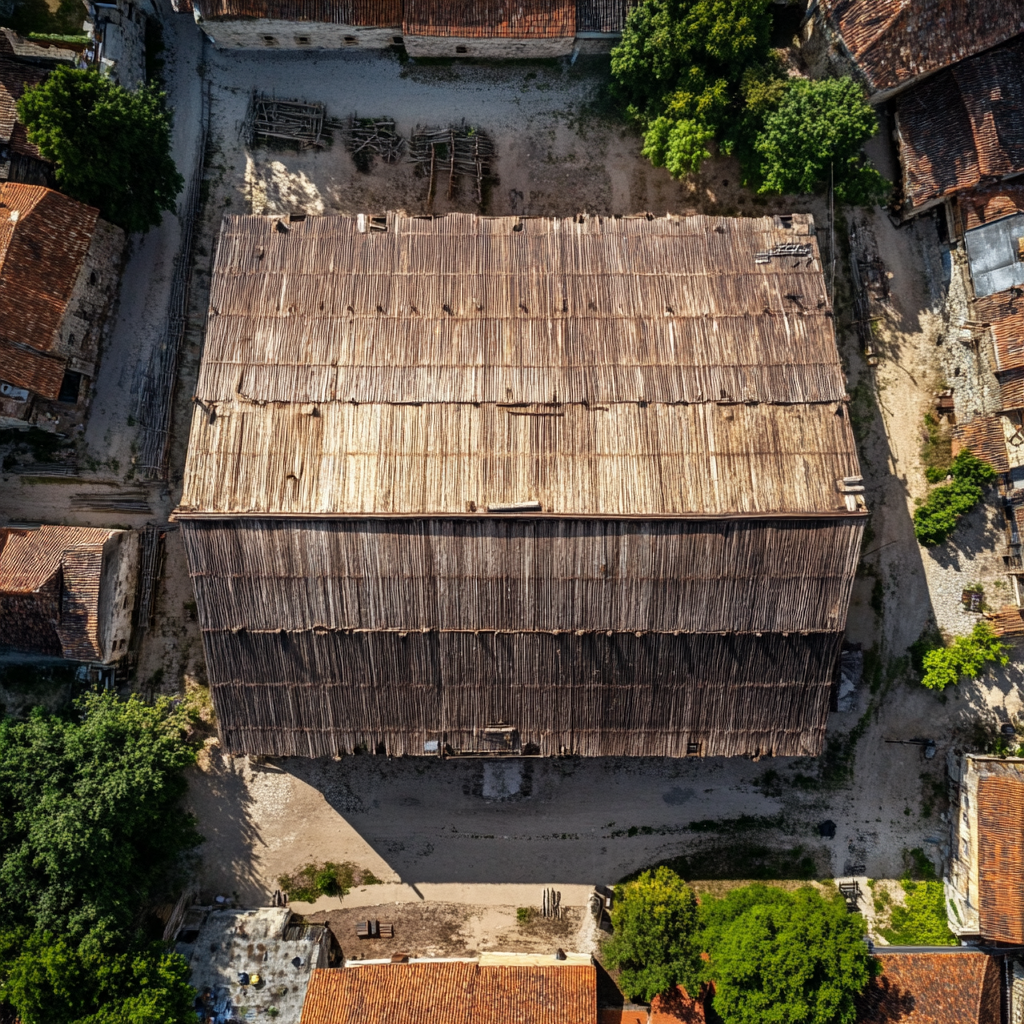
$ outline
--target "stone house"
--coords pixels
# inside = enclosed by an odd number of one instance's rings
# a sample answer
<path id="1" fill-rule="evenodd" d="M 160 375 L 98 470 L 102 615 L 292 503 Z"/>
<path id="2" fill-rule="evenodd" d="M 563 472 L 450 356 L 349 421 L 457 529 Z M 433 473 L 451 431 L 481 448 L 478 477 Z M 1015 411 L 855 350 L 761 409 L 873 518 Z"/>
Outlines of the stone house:
<path id="1" fill-rule="evenodd" d="M 0 647 L 19 653 L 109 664 L 119 661 L 127 652 L 130 641 L 139 561 L 139 535 L 131 530 L 44 525 L 36 529 L 0 528 Z"/>
<path id="2" fill-rule="evenodd" d="M 86 406 L 99 352 L 100 333 L 116 293 L 125 239 L 123 231 L 99 219 L 98 211 L 46 187 L 5 182 L 0 183 L 0 425 L 19 426 L 31 421 L 43 427 L 67 426 Z"/>

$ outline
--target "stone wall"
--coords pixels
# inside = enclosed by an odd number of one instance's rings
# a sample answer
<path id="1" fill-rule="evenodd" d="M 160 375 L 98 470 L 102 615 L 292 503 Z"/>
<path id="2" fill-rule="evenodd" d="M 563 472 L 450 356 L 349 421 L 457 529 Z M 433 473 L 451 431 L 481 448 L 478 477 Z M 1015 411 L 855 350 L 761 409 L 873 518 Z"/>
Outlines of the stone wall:
<path id="1" fill-rule="evenodd" d="M 574 46 L 574 37 L 566 37 L 531 39 L 491 38 L 470 38 L 427 36 L 405 36 L 405 47 L 410 57 L 460 57 L 494 59 L 550 58 L 570 55 Z"/>
<path id="2" fill-rule="evenodd" d="M 393 28 L 362 27 L 336 24 L 265 19 L 203 20 L 197 11 L 195 20 L 217 48 L 341 49 L 351 48 L 382 49 L 402 43 L 402 31 L 400 25 Z"/>
<path id="3" fill-rule="evenodd" d="M 100 647 L 104 662 L 110 663 L 119 660 L 127 652 L 130 642 L 135 596 L 139 573 L 139 535 L 136 531 L 124 530 L 109 538 L 104 545 L 98 614 Z"/>

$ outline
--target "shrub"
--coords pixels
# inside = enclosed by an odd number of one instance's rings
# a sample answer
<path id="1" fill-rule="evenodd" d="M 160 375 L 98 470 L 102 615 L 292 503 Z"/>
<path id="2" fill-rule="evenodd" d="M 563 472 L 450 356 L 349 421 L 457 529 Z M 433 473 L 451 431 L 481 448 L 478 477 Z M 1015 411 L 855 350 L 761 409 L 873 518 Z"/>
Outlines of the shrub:
<path id="1" fill-rule="evenodd" d="M 951 483 L 933 489 L 914 513 L 914 532 L 919 542 L 927 546 L 932 546 L 943 542 L 953 530 L 962 516 L 973 509 L 983 496 L 982 487 L 994 480 L 996 473 L 992 466 L 964 448 L 953 461 L 948 472 L 953 478 Z"/>
<path id="2" fill-rule="evenodd" d="M 906 895 L 905 906 L 892 906 L 889 925 L 878 930 L 892 945 L 956 945 L 959 941 L 949 929 L 943 883 L 939 881 L 926 881 L 918 882 L 903 878 L 901 885 Z"/>
<path id="3" fill-rule="evenodd" d="M 348 894 L 354 883 L 354 865 L 349 862 L 338 863 L 328 862 L 321 865 L 311 862 L 289 875 L 279 876 L 278 883 L 282 891 L 288 894 L 290 900 L 305 902 L 314 902 L 322 896 L 343 897 Z"/>
<path id="4" fill-rule="evenodd" d="M 997 638 L 986 621 L 977 622 L 970 636 L 956 638 L 950 645 L 933 648 L 924 653 L 921 660 L 923 671 L 921 682 L 926 687 L 940 691 L 949 685 L 957 685 L 961 679 L 975 679 L 988 664 L 1006 665 L 1008 661 L 1008 647 Z"/>
<path id="5" fill-rule="evenodd" d="M 665 867 L 659 867 L 652 871 L 644 871 L 635 881 L 617 887 L 611 917 L 615 933 L 602 949 L 608 964 L 620 971 L 619 986 L 629 998 L 650 1001 L 657 995 L 671 990 L 681 983 L 690 993 L 698 990 L 700 975 L 700 948 L 697 940 L 698 922 L 697 902 L 694 893 L 676 873 Z"/>

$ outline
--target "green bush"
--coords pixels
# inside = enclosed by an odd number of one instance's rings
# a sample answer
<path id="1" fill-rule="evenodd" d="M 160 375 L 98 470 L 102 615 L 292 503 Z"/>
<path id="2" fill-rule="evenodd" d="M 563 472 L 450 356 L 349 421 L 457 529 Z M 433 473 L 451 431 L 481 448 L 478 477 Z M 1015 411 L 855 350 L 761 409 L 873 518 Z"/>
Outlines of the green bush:
<path id="1" fill-rule="evenodd" d="M 937 881 L 916 882 L 905 878 L 900 883 L 906 895 L 905 906 L 892 906 L 889 925 L 879 929 L 882 936 L 892 945 L 957 945 L 958 941 L 948 926 L 943 882 Z"/>
<path id="2" fill-rule="evenodd" d="M 349 862 L 338 863 L 327 862 L 321 865 L 311 862 L 289 875 L 279 876 L 278 883 L 282 891 L 288 894 L 290 901 L 314 902 L 322 896 L 343 897 L 348 894 L 354 884 L 355 866 Z"/>
<path id="3" fill-rule="evenodd" d="M 926 687 L 940 691 L 949 685 L 956 685 L 963 679 L 975 679 L 988 664 L 1006 665 L 1008 661 L 1008 647 L 997 638 L 986 621 L 977 622 L 970 636 L 956 638 L 950 645 L 935 647 L 925 652 L 921 660 L 923 671 L 921 682 Z"/>
<path id="4" fill-rule="evenodd" d="M 611 914 L 614 934 L 602 949 L 608 964 L 620 971 L 619 986 L 627 997 L 648 1002 L 660 993 L 668 992 L 681 984 L 691 993 L 698 992 L 701 964 L 698 937 L 698 908 L 695 894 L 676 873 L 665 867 L 644 872 L 634 881 L 616 888 L 614 905 Z"/>
<path id="5" fill-rule="evenodd" d="M 943 542 L 953 530 L 962 516 L 971 511 L 983 496 L 983 486 L 995 479 L 996 473 L 992 466 L 965 449 L 955 457 L 948 472 L 953 478 L 951 483 L 933 489 L 914 513 L 914 532 L 919 542 L 927 546 L 932 546 Z"/>

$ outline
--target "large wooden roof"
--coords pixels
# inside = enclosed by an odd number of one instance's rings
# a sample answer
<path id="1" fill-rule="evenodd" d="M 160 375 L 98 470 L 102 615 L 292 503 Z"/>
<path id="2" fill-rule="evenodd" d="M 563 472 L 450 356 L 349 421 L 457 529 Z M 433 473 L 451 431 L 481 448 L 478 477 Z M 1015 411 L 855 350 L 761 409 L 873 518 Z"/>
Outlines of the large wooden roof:
<path id="1" fill-rule="evenodd" d="M 836 480 L 859 473 L 818 250 L 806 220 L 788 229 L 772 218 L 517 219 L 451 215 L 434 219 L 389 215 L 383 224 L 362 218 L 318 217 L 290 223 L 263 217 L 232 217 L 223 222 L 211 293 L 208 334 L 196 399 L 180 514 L 391 515 L 483 515 L 488 507 L 537 501 L 543 514 L 613 516 L 847 514 Z M 802 247 L 798 256 L 755 257 L 786 244 Z"/>

